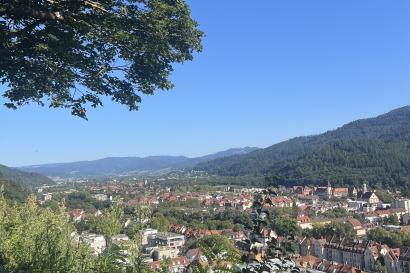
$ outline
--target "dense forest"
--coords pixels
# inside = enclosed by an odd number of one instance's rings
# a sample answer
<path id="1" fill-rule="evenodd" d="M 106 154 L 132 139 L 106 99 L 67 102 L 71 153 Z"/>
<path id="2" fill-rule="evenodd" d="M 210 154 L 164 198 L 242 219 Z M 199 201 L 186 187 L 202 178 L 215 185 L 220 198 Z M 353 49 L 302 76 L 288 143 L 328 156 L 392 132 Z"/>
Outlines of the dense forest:
<path id="1" fill-rule="evenodd" d="M 39 174 L 30 172 L 25 172 L 12 168 L 7 167 L 3 165 L 0 165 L 0 180 L 3 181 L 7 181 L 15 183 L 21 185 L 28 186 L 26 187 L 40 186 L 44 184 L 48 184 L 50 185 L 55 183 L 50 179 L 49 178 Z"/>
<path id="2" fill-rule="evenodd" d="M 399 186 L 410 192 L 410 105 L 392 111 L 386 114 L 373 118 L 354 121 L 335 130 L 318 135 L 295 138 L 245 155 L 226 157 L 198 164 L 195 169 L 202 170 L 214 175 L 233 176 L 241 176 L 246 175 L 259 176 L 276 175 L 282 183 L 290 184 L 295 183 L 322 183 L 328 180 L 347 185 L 358 184 L 366 181 L 372 185 L 379 183 L 391 188 Z"/>
<path id="3" fill-rule="evenodd" d="M 22 185 L 13 182 L 2 180 L 0 178 L 0 194 L 3 194 L 6 199 L 8 199 L 21 202 L 25 201 L 31 192 L 28 188 Z"/>

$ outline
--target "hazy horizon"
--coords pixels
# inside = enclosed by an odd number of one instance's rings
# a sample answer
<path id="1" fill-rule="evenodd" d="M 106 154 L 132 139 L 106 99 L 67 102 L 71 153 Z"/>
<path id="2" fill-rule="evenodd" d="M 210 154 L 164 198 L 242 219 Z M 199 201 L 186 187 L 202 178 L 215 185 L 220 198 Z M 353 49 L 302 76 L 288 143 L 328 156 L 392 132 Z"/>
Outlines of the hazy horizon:
<path id="1" fill-rule="evenodd" d="M 157 154 L 135 155 L 121 155 L 123 156 L 110 155 L 100 158 L 81 159 L 63 162 L 49 162 L 33 164 L 22 165 L 14 166 L 9 167 L 21 167 L 41 165 L 54 164 L 60 164 L 76 162 L 91 161 L 99 160 L 107 158 L 114 158 L 135 157 L 139 158 L 154 157 L 168 156 L 177 157 L 181 157 L 194 158 L 208 155 L 229 150 L 230 149 L 240 149 L 249 147 L 250 148 L 256 148 L 263 149 L 276 144 L 289 140 L 293 138 L 300 137 L 312 136 L 320 134 L 337 129 L 347 124 L 357 120 L 353 120 L 348 122 L 337 127 L 328 129 L 324 131 L 315 134 L 305 135 L 294 136 L 288 139 L 282 140 L 264 147 L 256 146 L 251 146 L 247 145 L 240 147 L 228 147 L 224 149 L 216 151 L 211 151 L 207 153 L 203 154 L 196 155 L 190 156 L 182 154 Z M 373 118 L 380 115 L 375 115 L 377 116 L 365 117 L 357 119 L 358 120 L 370 118 Z M 397 108 L 408 107 L 410 105 L 405 105 Z M 380 114 L 386 114 L 385 112 Z M 389 111 L 395 110 L 396 108 Z"/>

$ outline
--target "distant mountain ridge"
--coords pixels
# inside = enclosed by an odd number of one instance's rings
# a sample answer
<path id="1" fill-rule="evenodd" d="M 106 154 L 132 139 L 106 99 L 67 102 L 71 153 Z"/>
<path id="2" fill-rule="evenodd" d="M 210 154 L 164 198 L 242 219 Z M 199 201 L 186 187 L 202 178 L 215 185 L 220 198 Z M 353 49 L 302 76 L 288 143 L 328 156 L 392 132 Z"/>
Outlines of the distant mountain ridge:
<path id="1" fill-rule="evenodd" d="M 124 175 L 131 174 L 135 174 L 148 171 L 156 171 L 168 169 L 176 169 L 191 168 L 200 162 L 212 160 L 217 158 L 230 156 L 238 154 L 245 154 L 260 149 L 253 147 L 245 147 L 243 148 L 234 148 L 224 151 L 200 157 L 191 158 L 183 156 L 159 156 L 137 157 L 110 157 L 97 160 L 66 163 L 47 164 L 30 166 L 19 167 L 20 170 L 34 172 L 49 176 L 71 177 L 90 176 Z"/>
<path id="2" fill-rule="evenodd" d="M 334 130 L 318 135 L 294 138 L 244 155 L 236 155 L 199 163 L 194 169 L 206 171 L 211 174 L 230 176 L 255 175 L 266 175 L 275 174 L 279 176 L 281 181 L 285 183 L 314 183 L 320 181 L 332 180 L 347 184 L 352 184 L 367 181 L 374 183 L 380 182 L 387 186 L 393 187 L 397 185 L 406 187 L 410 190 L 410 106 L 406 106 L 374 118 L 364 119 L 354 121 Z"/>

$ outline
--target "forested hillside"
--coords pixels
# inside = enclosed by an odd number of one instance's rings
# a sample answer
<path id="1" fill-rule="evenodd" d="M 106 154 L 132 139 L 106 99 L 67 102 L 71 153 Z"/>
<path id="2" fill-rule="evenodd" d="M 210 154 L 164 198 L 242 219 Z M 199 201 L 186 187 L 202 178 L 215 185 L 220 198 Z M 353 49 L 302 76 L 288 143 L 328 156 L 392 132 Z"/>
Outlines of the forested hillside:
<path id="1" fill-rule="evenodd" d="M 356 184 L 366 181 L 372 184 L 380 182 L 389 187 L 402 186 L 410 189 L 410 105 L 377 117 L 355 121 L 335 130 L 319 135 L 295 138 L 245 155 L 226 157 L 198 164 L 195 169 L 204 170 L 211 174 L 231 176 L 250 175 L 267 175 L 274 174 L 278 176 L 282 183 L 318 183 L 328 180 L 332 180 L 341 184 Z"/>
<path id="2" fill-rule="evenodd" d="M 0 181 L 6 181 L 29 187 L 38 186 L 45 184 L 54 184 L 54 182 L 50 179 L 42 175 L 36 173 L 30 172 L 25 172 L 17 170 L 16 169 L 7 167 L 3 165 L 0 165 Z"/>
<path id="3" fill-rule="evenodd" d="M 26 200 L 26 199 L 30 193 L 30 190 L 26 187 L 17 183 L 3 180 L 0 179 L 0 189 L 1 193 L 5 198 L 10 200 L 22 202 Z"/>

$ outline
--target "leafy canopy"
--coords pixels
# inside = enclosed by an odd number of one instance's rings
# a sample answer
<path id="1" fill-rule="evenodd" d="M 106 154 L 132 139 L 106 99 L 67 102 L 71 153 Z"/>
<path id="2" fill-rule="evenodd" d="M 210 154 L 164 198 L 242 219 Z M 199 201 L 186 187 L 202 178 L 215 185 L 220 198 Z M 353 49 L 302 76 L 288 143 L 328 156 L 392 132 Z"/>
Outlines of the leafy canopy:
<path id="1" fill-rule="evenodd" d="M 107 246 L 103 253 L 98 256 L 94 255 L 94 251 L 86 244 L 79 243 L 75 235 L 75 228 L 68 218 L 66 209 L 62 206 L 58 206 L 55 211 L 38 205 L 34 196 L 30 196 L 25 202 L 16 203 L 6 199 L 2 193 L 2 186 L 0 189 L 0 272 L 49 273 L 63 272 L 70 273 L 153 273 L 146 267 L 142 250 L 141 238 L 137 236 L 127 245 L 115 246 L 111 241 L 111 236 L 121 231 L 121 225 L 119 221 L 122 217 L 122 208 L 117 205 L 101 217 L 95 219 L 98 231 L 105 235 L 107 242 Z M 126 257 L 130 263 L 124 263 L 125 259 L 120 250 L 125 250 L 130 254 Z M 141 234 L 138 230 L 135 234 Z"/>
<path id="2" fill-rule="evenodd" d="M 193 59 L 193 53 L 201 51 L 201 40 L 203 33 L 198 29 L 198 25 L 191 17 L 189 8 L 183 0 L 59 0 L 0 0 L 0 82 L 7 87 L 3 95 L 8 101 L 5 106 L 15 109 L 19 106 L 33 102 L 43 106 L 71 109 L 73 115 L 86 118 L 86 106 L 102 106 L 102 97 L 106 96 L 132 110 L 137 110 L 141 99 L 138 92 L 150 95 L 157 89 L 167 90 L 174 87 L 168 78 L 173 69 L 172 65 Z"/>

